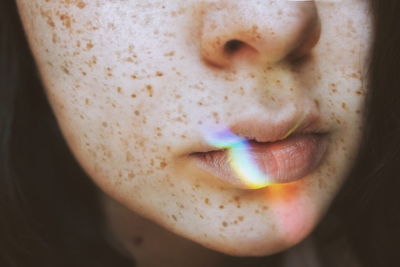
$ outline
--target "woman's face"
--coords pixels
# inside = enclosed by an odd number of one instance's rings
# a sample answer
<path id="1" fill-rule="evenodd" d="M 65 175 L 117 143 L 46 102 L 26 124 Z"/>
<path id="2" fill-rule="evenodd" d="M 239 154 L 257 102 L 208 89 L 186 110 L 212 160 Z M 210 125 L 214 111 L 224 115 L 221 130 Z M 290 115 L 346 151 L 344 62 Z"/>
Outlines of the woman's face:
<path id="1" fill-rule="evenodd" d="M 173 1 L 131 0 L 59 0 L 17 0 L 21 16 L 51 104 L 66 140 L 80 164 L 97 185 L 109 195 L 130 209 L 178 234 L 212 249 L 233 255 L 267 255 L 289 247 L 305 238 L 318 222 L 344 180 L 357 150 L 362 130 L 363 106 L 366 90 L 365 72 L 371 40 L 371 18 L 366 0 L 321 1 L 257 0 L 220 1 L 180 0 Z M 239 154 L 250 156 L 250 169 L 257 169 L 272 179 L 272 185 L 261 184 L 256 190 L 244 180 L 249 174 L 229 162 L 244 164 L 245 158 L 229 158 L 229 149 L 218 147 L 208 139 L 227 131 L 248 141 L 249 154 L 240 149 Z"/>

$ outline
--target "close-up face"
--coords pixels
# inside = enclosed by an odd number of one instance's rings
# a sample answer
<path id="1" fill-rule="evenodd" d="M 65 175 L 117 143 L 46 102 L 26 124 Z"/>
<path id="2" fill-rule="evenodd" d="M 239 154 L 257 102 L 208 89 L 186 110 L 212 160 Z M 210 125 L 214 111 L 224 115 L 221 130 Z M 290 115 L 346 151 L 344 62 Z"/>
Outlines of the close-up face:
<path id="1" fill-rule="evenodd" d="M 372 38 L 372 18 L 367 0 L 318 1 L 258 0 L 172 0 L 166 1 L 136 0 L 18 0 L 19 11 L 50 103 L 66 141 L 77 160 L 88 175 L 106 194 L 134 212 L 177 234 L 216 251 L 239 256 L 254 256 L 269 255 L 293 246 L 308 236 L 318 223 L 343 183 L 354 161 L 361 139 L 368 81 L 366 75 Z"/>

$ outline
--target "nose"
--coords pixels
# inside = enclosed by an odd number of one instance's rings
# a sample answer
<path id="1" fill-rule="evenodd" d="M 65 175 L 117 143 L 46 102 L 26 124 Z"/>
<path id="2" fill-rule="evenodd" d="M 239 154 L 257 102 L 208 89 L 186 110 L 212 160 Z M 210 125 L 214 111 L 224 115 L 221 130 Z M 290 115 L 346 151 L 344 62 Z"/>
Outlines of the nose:
<path id="1" fill-rule="evenodd" d="M 256 0 L 239 0 L 233 1 L 229 0 L 211 1 L 203 1 L 201 9 L 201 55 L 205 61 L 212 65 L 220 67 L 227 67 L 237 61 L 246 61 L 257 62 L 261 64 L 275 64 L 286 59 L 293 59 L 308 54 L 318 42 L 321 30 L 319 17 L 314 1 L 267 0 L 262 1 Z"/>

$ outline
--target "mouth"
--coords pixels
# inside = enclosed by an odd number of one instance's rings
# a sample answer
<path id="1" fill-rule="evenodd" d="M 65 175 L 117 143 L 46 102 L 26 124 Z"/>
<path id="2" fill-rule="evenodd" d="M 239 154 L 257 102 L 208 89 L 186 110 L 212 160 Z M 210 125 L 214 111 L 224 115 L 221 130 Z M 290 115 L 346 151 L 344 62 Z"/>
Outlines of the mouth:
<path id="1" fill-rule="evenodd" d="M 196 166 L 216 177 L 222 181 L 231 185 L 237 188 L 246 189 L 258 189 L 273 184 L 280 184 L 292 182 L 299 180 L 311 173 L 320 163 L 327 148 L 327 134 L 313 133 L 315 134 L 307 134 L 290 137 L 280 141 L 272 142 L 259 142 L 252 140 L 248 141 L 250 154 L 258 169 L 269 179 L 263 183 L 257 184 L 251 184 L 242 179 L 232 167 L 232 159 L 227 149 L 205 152 L 196 152 L 189 155 L 195 162 Z"/>
<path id="2" fill-rule="evenodd" d="M 240 189 L 256 189 L 265 187 L 274 184 L 281 184 L 293 182 L 301 179 L 309 175 L 321 164 L 323 157 L 326 153 L 328 145 L 328 133 L 320 130 L 316 126 L 316 120 L 309 118 L 300 120 L 300 123 L 292 123 L 296 120 L 287 121 L 275 127 L 270 126 L 268 131 L 262 126 L 266 124 L 248 120 L 246 122 L 230 127 L 236 136 L 240 138 L 243 149 L 209 146 L 207 151 L 203 151 L 190 153 L 189 157 L 198 168 L 213 176 L 225 184 Z M 251 176 L 254 176 L 255 168 L 257 171 L 258 180 L 252 180 Z M 268 139 L 273 141 L 263 141 Z M 243 154 L 247 159 L 243 158 Z"/>

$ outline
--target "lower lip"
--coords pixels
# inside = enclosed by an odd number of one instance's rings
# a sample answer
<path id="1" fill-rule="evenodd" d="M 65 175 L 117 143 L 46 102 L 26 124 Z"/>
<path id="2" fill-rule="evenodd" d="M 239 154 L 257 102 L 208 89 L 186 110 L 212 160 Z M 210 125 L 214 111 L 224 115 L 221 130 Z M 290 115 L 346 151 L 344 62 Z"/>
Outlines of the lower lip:
<path id="1" fill-rule="evenodd" d="M 267 143 L 249 142 L 250 149 L 252 158 L 256 163 L 259 169 L 271 179 L 271 183 L 276 184 L 287 183 L 296 181 L 308 175 L 318 167 L 327 149 L 327 134 L 307 134 L 305 135 L 294 136 L 278 142 Z M 229 158 L 227 150 L 192 153 L 190 156 L 194 161 L 197 167 L 216 177 L 222 181 L 237 188 L 249 189 L 249 187 L 243 180 L 236 175 L 229 163 Z"/>

